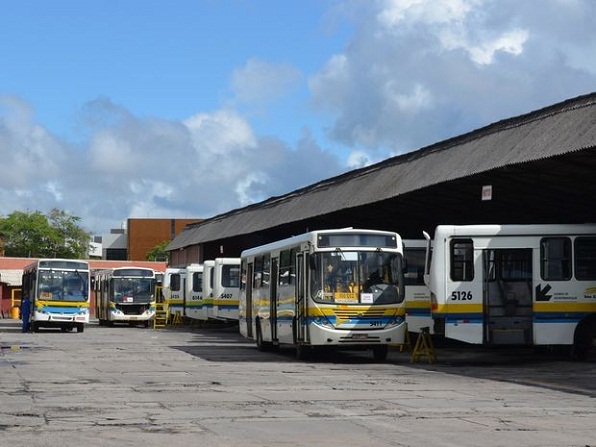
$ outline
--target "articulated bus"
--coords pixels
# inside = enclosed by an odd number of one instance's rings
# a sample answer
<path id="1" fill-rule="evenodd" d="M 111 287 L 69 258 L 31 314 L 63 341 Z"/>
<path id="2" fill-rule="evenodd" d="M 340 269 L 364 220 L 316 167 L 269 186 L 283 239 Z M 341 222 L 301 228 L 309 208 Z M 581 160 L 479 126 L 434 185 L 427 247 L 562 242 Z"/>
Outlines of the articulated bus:
<path id="1" fill-rule="evenodd" d="M 242 280 L 239 307 L 239 327 L 241 335 L 255 340 L 258 347 L 263 350 L 283 345 L 294 347 L 298 358 L 307 358 L 313 349 L 323 348 L 344 349 L 371 349 L 376 360 L 386 360 L 389 345 L 404 343 L 406 329 L 405 312 L 402 240 L 398 234 L 391 232 L 347 228 L 343 229 L 315 231 L 243 251 L 241 257 Z"/>
<path id="2" fill-rule="evenodd" d="M 95 315 L 101 325 L 111 325 L 115 323 L 142 324 L 147 328 L 155 313 L 156 303 L 156 275 L 153 269 L 141 267 L 118 267 L 93 272 L 94 288 L 96 293 L 95 306 Z"/>
<path id="3" fill-rule="evenodd" d="M 403 240 L 403 249 L 406 265 L 404 273 L 406 318 L 408 331 L 417 334 L 424 328 L 428 328 L 429 334 L 434 334 L 434 324 L 431 313 L 430 290 L 424 280 L 424 275 L 427 243 L 425 239 L 415 240 L 406 240 Z"/>
<path id="4" fill-rule="evenodd" d="M 596 224 L 579 225 L 474 225 L 458 226 L 440 225 L 435 229 L 432 258 L 427 258 L 425 279 L 431 291 L 432 315 L 445 337 L 475 344 L 496 345 L 571 345 L 576 356 L 584 356 L 590 347 L 596 346 Z"/>
<path id="5" fill-rule="evenodd" d="M 72 331 L 76 326 L 77 332 L 83 332 L 85 324 L 89 322 L 90 271 L 88 262 L 80 260 L 54 259 L 39 259 L 24 268 L 22 280 L 23 290 L 23 296 L 28 295 L 31 301 L 31 327 L 34 332 L 38 332 L 40 327 L 52 327 L 59 328 L 63 331 Z"/>

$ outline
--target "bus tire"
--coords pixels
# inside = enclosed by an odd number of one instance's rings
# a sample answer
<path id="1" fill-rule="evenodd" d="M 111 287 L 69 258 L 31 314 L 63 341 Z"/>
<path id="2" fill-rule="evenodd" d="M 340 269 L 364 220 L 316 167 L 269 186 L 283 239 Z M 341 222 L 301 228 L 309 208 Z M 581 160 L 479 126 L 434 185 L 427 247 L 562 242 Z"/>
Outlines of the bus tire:
<path id="1" fill-rule="evenodd" d="M 579 360 L 585 360 L 588 356 L 590 352 L 596 350 L 596 315 L 592 315 L 581 322 L 577 327 L 574 339 L 573 351 L 573 357 Z"/>
<path id="2" fill-rule="evenodd" d="M 255 331 L 256 329 L 255 339 L 258 350 L 263 352 L 268 351 L 268 344 L 263 341 L 262 331 L 261 326 L 259 320 L 258 321 L 257 319 L 255 327 L 256 325 Z"/>
<path id="3" fill-rule="evenodd" d="M 82 323 L 77 323 L 77 332 L 80 333 L 84 332 L 84 324 Z"/>
<path id="4" fill-rule="evenodd" d="M 376 346 L 372 348 L 373 359 L 378 362 L 382 362 L 386 361 L 388 354 L 388 345 L 379 345 L 381 346 Z"/>
<path id="5" fill-rule="evenodd" d="M 31 330 L 34 332 L 39 332 L 39 327 L 40 329 L 39 323 L 34 321 L 34 322 L 31 323 Z"/>
<path id="6" fill-rule="evenodd" d="M 302 344 L 300 344 L 300 343 L 296 345 L 296 358 L 301 361 L 305 361 L 310 359 L 311 358 L 312 350 L 310 346 Z"/>

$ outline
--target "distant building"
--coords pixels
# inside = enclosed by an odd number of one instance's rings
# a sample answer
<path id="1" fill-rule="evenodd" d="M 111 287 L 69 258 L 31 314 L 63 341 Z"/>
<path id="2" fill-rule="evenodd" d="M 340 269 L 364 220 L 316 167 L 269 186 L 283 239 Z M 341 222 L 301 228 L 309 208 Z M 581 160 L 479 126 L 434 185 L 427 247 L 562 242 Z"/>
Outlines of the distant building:
<path id="1" fill-rule="evenodd" d="M 201 222 L 203 219 L 144 218 L 128 218 L 126 228 L 116 229 L 112 229 L 110 233 L 96 238 L 95 242 L 101 244 L 101 259 L 108 260 L 112 260 L 145 261 L 148 253 L 159 244 L 165 242 L 169 242 L 185 228 L 187 224 Z M 90 255 L 90 259 L 96 257 Z"/>

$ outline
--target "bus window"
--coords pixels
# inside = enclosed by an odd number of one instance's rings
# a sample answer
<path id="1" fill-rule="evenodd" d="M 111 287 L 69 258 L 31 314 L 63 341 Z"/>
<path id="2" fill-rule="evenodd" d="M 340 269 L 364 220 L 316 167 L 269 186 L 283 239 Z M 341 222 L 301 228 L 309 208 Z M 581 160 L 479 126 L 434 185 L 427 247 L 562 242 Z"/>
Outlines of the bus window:
<path id="1" fill-rule="evenodd" d="M 552 281 L 563 281 L 571 279 L 572 274 L 571 261 L 571 242 L 569 238 L 565 237 L 548 237 L 541 240 L 540 248 L 541 268 L 541 276 L 543 280 Z"/>
<path id="2" fill-rule="evenodd" d="M 195 292 L 202 292 L 202 277 L 203 273 L 201 272 L 193 272 L 192 277 L 192 291 Z"/>
<path id="3" fill-rule="evenodd" d="M 240 267 L 235 265 L 223 265 L 222 268 L 222 279 L 221 279 L 223 287 L 240 287 Z"/>
<path id="4" fill-rule="evenodd" d="M 575 262 L 575 271 L 576 279 L 581 280 L 596 280 L 596 237 L 577 237 L 574 242 Z"/>
<path id="5" fill-rule="evenodd" d="M 176 273 L 171 275 L 170 282 L 170 290 L 173 291 L 180 291 L 181 289 L 181 275 Z"/>
<path id="6" fill-rule="evenodd" d="M 473 243 L 471 239 L 455 239 L 451 241 L 450 248 L 450 256 L 451 264 L 450 275 L 452 281 L 471 281 L 474 279 L 473 258 Z"/>
<path id="7" fill-rule="evenodd" d="M 424 273 L 426 250 L 425 248 L 412 248 L 408 249 L 405 249 L 405 255 L 407 263 L 406 266 L 406 270 L 404 274 L 405 284 L 406 286 L 417 285 L 424 285 L 424 279 L 423 277 Z"/>
<path id="8" fill-rule="evenodd" d="M 279 285 L 288 285 L 294 283 L 294 268 L 293 264 L 295 259 L 296 253 L 295 248 L 290 250 L 285 250 L 281 251 L 280 256 L 280 264 Z"/>
<path id="9" fill-rule="evenodd" d="M 531 258 L 524 249 L 513 249 L 511 250 L 503 250 L 500 254 L 499 263 L 500 261 L 500 278 L 504 281 L 527 281 L 532 279 L 532 271 Z"/>

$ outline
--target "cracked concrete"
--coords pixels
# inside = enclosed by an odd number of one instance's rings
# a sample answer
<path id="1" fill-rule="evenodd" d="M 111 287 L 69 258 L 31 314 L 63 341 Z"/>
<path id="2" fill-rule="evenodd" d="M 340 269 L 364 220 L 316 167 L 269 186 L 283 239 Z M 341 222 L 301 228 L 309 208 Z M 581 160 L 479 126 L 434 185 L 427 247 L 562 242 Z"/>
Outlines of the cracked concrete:
<path id="1" fill-rule="evenodd" d="M 330 444 L 345 447 L 360 446 L 523 446 L 596 446 L 595 362 L 576 363 L 560 358 L 529 358 L 501 352 L 478 354 L 491 357 L 485 362 L 458 351 L 439 352 L 439 364 L 410 364 L 408 353 L 392 351 L 386 364 L 373 363 L 368 355 L 340 353 L 307 363 L 296 361 L 290 352 L 263 353 L 241 338 L 233 328 L 188 328 L 154 330 L 135 327 L 102 327 L 92 324 L 82 333 L 43 331 L 33 334 L 20 334 L 18 321 L 0 320 L 0 445 L 4 447 L 79 446 L 232 446 L 304 446 Z"/>

